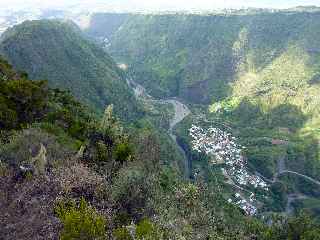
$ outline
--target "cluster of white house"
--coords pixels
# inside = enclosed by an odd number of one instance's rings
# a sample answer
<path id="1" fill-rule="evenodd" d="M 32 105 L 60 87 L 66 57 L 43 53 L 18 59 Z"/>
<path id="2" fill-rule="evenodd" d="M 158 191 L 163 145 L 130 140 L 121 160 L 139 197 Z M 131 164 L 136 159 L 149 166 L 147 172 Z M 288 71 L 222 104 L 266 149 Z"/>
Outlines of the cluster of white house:
<path id="1" fill-rule="evenodd" d="M 226 171 L 229 177 L 230 176 L 237 183 L 240 185 L 246 186 L 250 185 L 254 187 L 255 188 L 261 188 L 267 191 L 268 189 L 268 184 L 260 177 L 256 175 L 249 173 L 246 168 L 246 161 L 243 160 L 243 163 L 239 164 L 233 164 L 227 165 Z M 242 159 L 244 159 L 243 156 Z"/>
<path id="2" fill-rule="evenodd" d="M 229 203 L 232 203 L 238 206 L 248 215 L 254 215 L 257 213 L 257 209 L 253 204 L 254 200 L 255 202 L 254 194 L 252 193 L 249 198 L 249 200 L 247 200 L 244 198 L 238 193 L 235 194 L 235 198 L 233 201 L 230 197 L 228 200 Z"/>
<path id="3" fill-rule="evenodd" d="M 200 153 L 204 153 L 211 156 L 211 162 L 214 164 L 222 164 L 226 166 L 222 170 L 224 175 L 227 176 L 231 182 L 241 186 L 250 186 L 256 188 L 260 188 L 267 191 L 268 189 L 268 184 L 260 177 L 250 173 L 247 169 L 247 162 L 241 153 L 242 147 L 236 143 L 236 138 L 229 133 L 227 133 L 217 128 L 211 127 L 206 130 L 193 124 L 189 130 L 189 133 L 192 138 L 192 149 Z M 233 202 L 244 210 L 247 214 L 252 215 L 256 213 L 257 209 L 253 206 L 254 198 L 254 194 L 252 193 L 248 201 L 238 193 L 236 195 L 237 201 Z"/>

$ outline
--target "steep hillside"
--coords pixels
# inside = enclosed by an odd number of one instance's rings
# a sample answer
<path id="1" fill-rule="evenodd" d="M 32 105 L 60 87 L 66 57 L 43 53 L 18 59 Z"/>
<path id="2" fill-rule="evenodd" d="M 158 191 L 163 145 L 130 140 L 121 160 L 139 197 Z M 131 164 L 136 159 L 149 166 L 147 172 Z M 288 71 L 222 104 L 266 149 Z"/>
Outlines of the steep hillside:
<path id="1" fill-rule="evenodd" d="M 284 211 L 291 194 L 302 193 L 317 199 L 312 206 L 314 212 L 318 212 L 320 191 L 319 185 L 298 174 L 304 175 L 318 181 L 320 169 L 319 144 L 320 136 L 319 132 L 320 116 L 319 108 L 320 72 L 320 12 L 301 8 L 284 11 L 271 11 L 243 12 L 227 14 L 199 15 L 133 15 L 112 36 L 109 51 L 118 61 L 128 63 L 135 74 L 136 80 L 145 86 L 152 95 L 162 98 L 176 96 L 188 102 L 194 114 L 187 119 L 178 129 L 180 140 L 193 161 L 193 167 L 197 172 L 200 165 L 205 172 L 212 168 L 204 163 L 203 158 L 194 155 L 190 146 L 191 139 L 187 131 L 193 123 L 221 127 L 237 136 L 242 145 L 246 146 L 245 155 L 252 171 L 263 175 L 271 184 L 271 192 L 273 197 L 268 200 L 266 210 Z"/>
<path id="2" fill-rule="evenodd" d="M 115 114 L 123 120 L 138 125 L 148 126 L 160 135 L 162 149 L 166 149 L 167 154 L 163 155 L 166 162 L 173 162 L 178 161 L 179 153 L 167 132 L 167 127 L 169 119 L 169 107 L 164 105 L 154 106 L 141 101 L 133 95 L 133 90 L 129 88 L 125 78 L 129 77 L 126 73 L 119 69 L 111 58 L 99 47 L 84 38 L 77 27 L 70 22 L 48 21 L 39 21 L 27 22 L 7 31 L 4 35 L 0 45 L 1 50 L 17 68 L 28 72 L 30 77 L 37 79 L 48 79 L 50 87 L 57 87 L 63 89 L 70 89 L 73 94 L 83 103 L 87 104 L 94 110 L 100 114 L 106 105 L 113 104 Z"/>
<path id="3" fill-rule="evenodd" d="M 120 13 L 96 13 L 92 15 L 90 19 L 90 23 L 88 27 L 85 31 L 88 35 L 98 40 L 102 41 L 109 40 L 111 37 L 119 28 L 126 20 L 128 20 L 131 15 L 132 14 Z"/>
<path id="4" fill-rule="evenodd" d="M 0 144 L 0 212 L 0 236 L 4 239 L 183 239 L 191 240 L 196 239 L 237 239 L 241 240 L 254 239 L 287 239 L 292 236 L 303 239 L 316 239 L 319 235 L 319 225 L 307 215 L 303 214 L 296 218 L 285 219 L 278 216 L 275 224 L 271 225 L 252 217 L 246 216 L 234 205 L 226 201 L 215 185 L 210 187 L 200 180 L 193 183 L 184 181 L 173 167 L 162 162 L 160 157 L 161 153 L 158 137 L 146 126 L 131 132 L 126 132 L 125 127 L 113 117 L 112 107 L 107 108 L 101 120 L 97 119 L 68 93 L 57 89 L 49 89 L 45 82 L 29 80 L 25 74 L 19 74 L 4 60 L 0 58 Z"/>
<path id="5" fill-rule="evenodd" d="M 319 51 L 317 43 L 320 37 L 319 26 L 320 13 L 296 12 L 281 12 L 273 13 L 263 12 L 258 14 L 244 15 L 213 15 L 209 16 L 189 15 L 139 15 L 133 16 L 123 24 L 119 30 L 112 36 L 110 51 L 117 59 L 128 62 L 136 72 L 138 80 L 142 83 L 155 95 L 160 97 L 167 96 L 179 96 L 192 103 L 209 103 L 213 100 L 220 99 L 228 95 L 230 91 L 228 83 L 235 81 L 240 73 L 251 71 L 261 71 L 291 46 L 297 45 L 304 49 L 306 53 L 312 57 L 317 56 Z M 311 60 L 310 64 L 314 64 Z"/>
<path id="6" fill-rule="evenodd" d="M 147 119 L 142 119 L 134 125 L 119 122 L 113 114 L 113 105 L 107 107 L 100 120 L 68 92 L 50 88 L 46 81 L 30 80 L 25 73 L 16 72 L 6 60 L 0 59 L 0 239 L 157 239 L 162 240 L 171 239 L 202 240 L 215 239 L 226 240 L 235 239 L 240 240 L 257 239 L 261 240 L 312 239 L 320 239 L 320 225 L 306 213 L 292 218 L 280 215 L 266 214 L 253 216 L 251 201 L 260 205 L 261 198 L 255 199 L 250 196 L 250 203 L 242 199 L 243 193 L 236 195 L 236 190 L 229 186 L 231 193 L 227 194 L 218 174 L 212 174 L 213 181 L 207 183 L 201 174 L 194 176 L 194 181 L 188 181 L 183 178 L 175 165 L 169 162 L 173 149 L 163 144 L 163 140 Z M 21 40 L 10 46 L 19 51 L 12 53 L 10 48 L 3 48 L 16 57 L 16 61 L 24 63 L 24 56 L 18 52 L 34 46 Z M 14 38 L 26 40 L 31 36 L 36 39 L 37 46 L 41 46 L 43 35 L 33 35 L 26 30 L 18 35 L 14 32 L 7 32 L 6 39 Z M 163 105 L 146 95 L 145 100 L 153 110 L 154 115 L 167 111 Z M 38 69 L 44 68 L 39 59 L 43 58 L 42 52 L 36 48 L 28 60 L 34 61 L 40 65 L 31 65 Z M 229 98 L 242 100 L 247 96 L 235 86 Z M 317 206 L 317 199 L 304 199 L 303 195 L 298 195 L 302 205 Z M 223 147 L 225 157 L 234 157 L 235 149 Z M 294 131 L 301 126 L 301 122 L 292 122 L 288 131 Z M 282 196 L 281 187 L 271 186 L 276 189 L 274 198 Z M 144 94 L 143 88 L 136 84 L 136 95 Z M 169 124 L 171 130 L 180 118 L 176 116 Z M 74 66 L 73 58 L 64 59 L 69 67 Z M 122 100 L 121 93 L 112 88 L 116 97 Z M 224 108 L 220 107 L 220 111 L 216 111 L 214 115 L 224 114 Z M 69 54 L 68 49 L 74 47 L 69 44 L 62 54 Z M 291 108 L 289 113 L 301 113 L 297 109 Z M 220 141 L 220 145 L 229 145 L 228 141 Z M 44 64 L 51 64 L 51 55 Z M 300 60 L 292 60 L 298 67 Z M 91 85 L 81 86 L 82 82 L 77 82 L 79 88 Z M 83 55 L 87 60 L 92 56 Z M 232 106 L 238 109 L 231 99 Z M 258 77 L 264 79 L 265 73 Z M 202 131 L 199 136 L 204 140 Z M 64 34 L 70 33 L 70 27 Z M 90 46 L 81 46 L 87 50 Z M 116 107 L 126 103 L 120 102 Z M 47 54 L 55 54 L 49 50 Z M 295 196 L 290 196 L 290 202 Z M 254 91 L 254 87 L 247 95 Z"/>
<path id="7" fill-rule="evenodd" d="M 238 130 L 249 149 L 247 151 L 248 156 L 252 163 L 266 176 L 271 177 L 279 171 L 277 163 L 281 158 L 285 158 L 286 168 L 319 179 L 320 166 L 319 149 L 319 136 L 320 114 L 319 107 L 320 101 L 319 97 L 320 85 L 318 81 L 320 66 L 320 54 L 311 54 L 299 45 L 290 45 L 277 57 L 265 67 L 259 70 L 252 69 L 241 73 L 237 79 L 231 86 L 231 92 L 227 99 L 213 104 L 210 106 L 211 117 L 222 119 L 219 121 L 229 122 L 233 128 Z M 319 192 L 315 195 L 319 196 Z"/>
<path id="8" fill-rule="evenodd" d="M 0 44 L 0 52 L 18 69 L 26 72 L 34 79 L 44 79 L 48 80 L 51 87 L 57 87 L 70 90 L 78 99 L 87 104 L 98 112 L 102 112 L 106 105 L 114 104 L 116 113 L 124 120 L 133 119 L 137 117 L 139 113 L 138 105 L 131 91 L 128 87 L 124 76 L 110 57 L 102 49 L 83 37 L 80 31 L 72 22 L 52 21 L 42 20 L 44 21 L 27 21 L 8 30 L 3 34 Z"/>

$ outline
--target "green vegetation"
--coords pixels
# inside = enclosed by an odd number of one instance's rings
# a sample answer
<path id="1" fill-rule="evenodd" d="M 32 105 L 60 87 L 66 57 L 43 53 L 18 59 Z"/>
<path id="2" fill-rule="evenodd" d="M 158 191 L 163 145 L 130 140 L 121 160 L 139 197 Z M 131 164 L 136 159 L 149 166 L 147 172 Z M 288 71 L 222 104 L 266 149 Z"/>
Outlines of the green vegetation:
<path id="1" fill-rule="evenodd" d="M 128 60 L 136 75 L 144 76 L 141 81 L 160 97 L 177 95 L 186 99 L 194 111 L 176 130 L 179 134 L 178 140 L 199 172 L 192 180 L 185 180 L 179 168 L 179 155 L 170 138 L 163 130 L 169 127 L 166 117 L 172 114 L 167 106 L 142 106 L 150 112 L 139 119 L 140 109 L 127 89 L 122 73 L 102 50 L 81 37 L 77 29 L 68 23 L 45 21 L 27 22 L 8 31 L 2 38 L 1 48 L 15 65 L 26 66 L 31 77 L 49 79 L 49 87 L 46 82 L 29 80 L 27 74 L 15 72 L 5 60 L 0 60 L 0 204 L 0 212 L 5 218 L 0 220 L 0 236 L 6 239 L 178 239 L 260 240 L 319 239 L 320 225 L 305 212 L 293 217 L 273 213 L 284 211 L 288 194 L 300 191 L 315 198 L 295 200 L 296 209 L 309 208 L 314 214 L 318 209 L 318 191 L 314 185 L 301 178 L 287 174 L 276 175 L 279 158 L 284 158 L 285 166 L 317 178 L 319 170 L 318 145 L 318 105 L 317 54 L 309 53 L 316 49 L 316 31 L 306 27 L 306 32 L 315 36 L 301 38 L 287 29 L 288 24 L 296 24 L 301 31 L 300 23 L 314 14 L 262 14 L 200 17 L 191 15 L 132 16 L 113 37 L 117 40 L 126 29 L 128 38 L 122 38 L 124 51 L 118 56 Z M 186 129 L 203 112 L 208 125 L 214 124 L 233 133 L 246 148 L 245 152 L 251 169 L 271 179 L 277 176 L 266 199 L 257 199 L 265 211 L 264 218 L 246 216 L 242 210 L 226 200 L 231 191 L 216 168 L 208 165 L 206 156 L 191 152 Z M 50 88 L 56 84 L 69 88 L 81 100 L 106 111 L 100 117 L 76 100 L 70 92 Z M 142 41 L 147 47 L 139 47 L 136 40 Z M 136 120 L 129 124 L 120 120 Z M 198 101 L 203 105 L 192 105 Z M 126 52 L 129 46 L 133 52 Z M 144 36 L 149 33 L 151 40 Z M 65 50 L 58 51 L 57 46 Z"/>
<path id="2" fill-rule="evenodd" d="M 114 236 L 116 240 L 133 240 L 133 238 L 130 233 L 128 229 L 124 227 L 120 228 L 119 228 L 114 231 L 113 236 Z"/>
<path id="3" fill-rule="evenodd" d="M 87 34 L 91 37 L 96 38 L 97 41 L 107 39 L 109 39 L 115 31 L 117 31 L 120 26 L 130 17 L 130 14 L 126 13 L 95 13 L 91 15 L 90 23 L 90 27 L 84 32 Z"/>
<path id="4" fill-rule="evenodd" d="M 48 92 L 47 87 L 47 83 L 43 81 L 35 82 L 31 82 L 26 79 L 22 75 L 20 78 L 12 73 L 12 68 L 3 60 L 1 64 L 3 69 L 0 80 L 1 87 L 0 94 L 0 128 L 3 129 L 18 128 L 25 124 L 33 122 L 42 117 L 44 112 L 46 111 L 47 98 Z M 8 77 L 12 77 L 11 81 L 8 81 Z"/>
<path id="5" fill-rule="evenodd" d="M 147 219 L 142 219 L 138 224 L 134 226 L 122 227 L 115 230 L 113 234 L 116 240 L 131 240 L 135 239 L 139 240 L 158 239 L 163 239 L 160 235 L 160 231 L 157 231 L 155 226 L 154 225 L 151 221 Z M 134 229 L 133 233 L 129 233 L 131 232 L 127 229 L 130 229 L 130 227 Z"/>
<path id="6" fill-rule="evenodd" d="M 305 52 L 298 52 L 294 53 L 296 61 L 309 66 L 313 69 L 310 80 L 317 81 L 318 51 L 317 43 L 319 39 L 319 12 L 309 13 L 305 12 L 297 13 L 276 12 L 276 13 L 264 12 L 250 15 L 212 15 L 208 16 L 188 15 L 133 15 L 121 25 L 120 29 L 112 34 L 110 52 L 117 60 L 129 63 L 136 75 L 136 79 L 142 83 L 155 96 L 179 96 L 192 103 L 209 103 L 213 100 L 218 100 L 229 95 L 230 91 L 228 83 L 233 82 L 245 73 L 254 73 L 263 71 L 269 74 L 277 70 L 269 68 L 270 64 L 285 53 L 287 49 L 298 47 L 303 48 Z M 290 69 L 290 62 L 280 58 L 278 64 L 283 67 L 279 74 L 286 74 L 286 70 Z M 302 71 L 300 75 L 307 76 L 308 72 Z M 299 75 L 294 78 L 299 80 Z M 296 72 L 301 71 L 297 67 Z"/>
<path id="7" fill-rule="evenodd" d="M 80 201 L 78 208 L 74 202 L 66 203 L 60 203 L 56 206 L 55 210 L 57 215 L 62 222 L 63 226 L 63 229 L 60 236 L 60 240 L 72 240 L 81 239 L 88 240 L 92 239 L 93 240 L 106 239 L 105 233 L 106 225 L 106 221 L 103 216 L 98 214 L 94 209 L 90 207 L 86 201 L 82 198 Z"/>
<path id="8" fill-rule="evenodd" d="M 69 94 L 65 92 L 48 88 L 48 96 L 45 102 L 46 107 L 37 119 L 22 118 L 20 128 L 2 129 L 0 155 L 1 160 L 0 189 L 0 201 L 5 204 L 0 205 L 0 211 L 8 217 L 3 223 L 9 227 L 0 230 L 1 236 L 8 238 L 14 237 L 19 239 L 36 238 L 43 233 L 40 229 L 45 229 L 46 239 L 110 239 L 182 239 L 245 239 L 255 236 L 259 239 L 288 239 L 289 236 L 302 237 L 318 236 L 318 225 L 307 216 L 294 219 L 275 221 L 275 225 L 269 226 L 257 219 L 244 216 L 238 208 L 227 203 L 219 189 L 219 183 L 207 184 L 200 178 L 191 183 L 180 177 L 177 167 L 161 160 L 166 155 L 152 128 L 136 128 L 131 130 L 133 138 L 129 135 L 112 113 L 112 106 L 107 107 L 103 118 L 99 121 Z M 33 160 L 40 152 L 46 160 L 39 175 L 35 173 L 36 164 Z M 37 86 L 38 82 L 29 80 L 24 77 L 24 81 Z M 14 80 L 6 74 L 6 83 Z M 31 97 L 21 95 L 20 102 Z M 83 150 L 75 153 L 81 144 Z M 12 74 L 17 79 L 22 78 L 17 74 Z M 39 95 L 32 93 L 32 99 Z"/>
<path id="9" fill-rule="evenodd" d="M 264 68 L 260 70 L 256 69 L 251 72 L 239 73 L 239 76 L 231 86 L 232 91 L 228 99 L 212 104 L 210 109 L 213 121 L 226 122 L 240 138 L 243 145 L 247 147 L 246 154 L 252 167 L 271 180 L 279 172 L 278 165 L 282 158 L 286 168 L 318 179 L 320 166 L 318 143 L 319 139 L 318 126 L 320 122 L 318 105 L 319 101 L 318 94 L 320 85 L 312 82 L 317 72 L 317 58 L 311 56 L 301 47 L 289 46 L 287 50 L 272 61 Z M 302 184 L 290 178 L 282 179 L 286 184 L 287 192 L 296 191 L 317 197 L 317 192 L 308 187 L 308 183 Z M 315 65 L 309 65 L 310 61 Z"/>
<path id="10" fill-rule="evenodd" d="M 97 112 L 101 113 L 106 105 L 113 104 L 115 105 L 116 114 L 123 120 L 131 120 L 135 119 L 142 114 L 140 107 L 126 83 L 125 76 L 110 57 L 101 48 L 85 38 L 77 27 L 70 22 L 56 21 L 28 21 L 13 28 L 4 33 L 1 38 L 0 51 L 10 62 L 15 68 L 27 72 L 32 79 L 40 80 L 47 79 L 51 87 L 57 87 L 66 90 L 70 90 L 77 99 L 88 105 Z"/>
<path id="11" fill-rule="evenodd" d="M 298 211 L 302 209 L 307 209 L 308 211 L 313 213 L 313 217 L 319 221 L 320 203 L 319 199 L 315 198 L 305 198 L 304 200 L 303 196 L 301 199 L 297 199 L 293 204 L 294 208 Z"/>
<path id="12" fill-rule="evenodd" d="M 152 95 L 159 97 L 176 96 L 182 98 L 190 104 L 194 114 L 177 128 L 179 139 L 192 162 L 194 172 L 201 170 L 207 181 L 212 182 L 215 178 L 224 179 L 215 175 L 215 170 L 209 167 L 205 156 L 193 153 L 188 145 L 190 141 L 187 135 L 189 126 L 195 122 L 201 122 L 198 115 L 206 115 L 202 124 L 211 124 L 230 131 L 240 139 L 242 145 L 247 147 L 245 153 L 252 171 L 257 171 L 271 181 L 277 175 L 280 158 L 284 161 L 285 168 L 301 173 L 319 180 L 320 163 L 318 142 L 320 138 L 319 132 L 320 116 L 319 108 L 320 72 L 319 44 L 320 39 L 319 24 L 320 15 L 318 11 L 296 10 L 274 12 L 253 10 L 234 12 L 229 14 L 195 15 L 182 14 L 154 15 L 131 15 L 112 36 L 109 51 L 118 61 L 127 63 L 135 74 L 135 78 L 149 90 Z M 287 193 L 301 192 L 312 197 L 318 197 L 319 187 L 292 176 L 284 175 L 271 187 L 272 191 L 270 199 L 266 200 L 266 211 L 284 211 Z"/>

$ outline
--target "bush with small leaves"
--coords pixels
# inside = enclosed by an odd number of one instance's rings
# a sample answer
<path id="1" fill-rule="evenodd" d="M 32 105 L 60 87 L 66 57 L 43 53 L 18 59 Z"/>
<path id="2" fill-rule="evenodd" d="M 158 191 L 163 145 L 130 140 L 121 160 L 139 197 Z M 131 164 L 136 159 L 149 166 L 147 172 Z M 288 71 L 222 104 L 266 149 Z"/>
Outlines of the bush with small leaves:
<path id="1" fill-rule="evenodd" d="M 131 145 L 127 142 L 123 142 L 116 145 L 116 146 L 114 150 L 114 157 L 116 161 L 122 164 L 127 161 L 131 159 L 133 151 Z"/>
<path id="2" fill-rule="evenodd" d="M 62 145 L 58 143 L 56 137 L 49 134 L 40 129 L 36 128 L 30 128 L 16 133 L 9 137 L 8 143 L 0 145 L 0 157 L 3 161 L 9 165 L 17 167 L 23 164 L 31 164 L 32 158 L 36 156 L 39 152 L 42 143 L 46 149 L 47 153 L 46 155 L 49 165 L 53 163 L 53 161 L 64 159 L 70 155 L 70 151 L 67 147 Z"/>
<path id="3" fill-rule="evenodd" d="M 109 157 L 108 155 L 108 151 L 109 151 L 107 147 L 102 141 L 98 141 L 96 144 L 96 161 L 99 162 L 99 163 L 108 161 Z"/>
<path id="4" fill-rule="evenodd" d="M 156 228 L 149 219 L 144 219 L 140 221 L 136 228 L 136 238 L 140 240 L 151 239 L 156 240 L 154 239 L 159 239 L 159 235 Z"/>
<path id="5" fill-rule="evenodd" d="M 192 208 L 195 207 L 196 200 L 199 198 L 199 190 L 197 186 L 191 183 L 183 185 L 176 189 L 176 197 L 178 201 L 188 208 Z"/>
<path id="6" fill-rule="evenodd" d="M 116 240 L 133 240 L 133 238 L 130 233 L 128 229 L 125 227 L 120 227 L 122 228 L 117 228 L 113 233 L 113 235 L 115 239 Z"/>
<path id="7" fill-rule="evenodd" d="M 48 91 L 47 82 L 43 81 L 32 81 L 24 79 L 20 79 L 14 80 L 0 82 L 0 107 L 1 111 L 0 118 L 0 127 L 2 128 L 9 129 L 25 127 L 28 124 L 43 118 L 46 112 L 48 101 L 47 97 Z"/>
<path id="8" fill-rule="evenodd" d="M 63 228 L 59 238 L 62 240 L 101 240 L 106 239 L 106 221 L 104 217 L 98 213 L 82 198 L 78 206 L 73 202 L 62 202 L 58 203 L 55 209 L 56 214 L 63 224 Z"/>
<path id="9" fill-rule="evenodd" d="M 118 227 L 125 226 L 129 225 L 132 220 L 129 214 L 125 211 L 121 211 L 115 215 L 113 219 L 113 224 L 116 226 L 120 226 Z"/>

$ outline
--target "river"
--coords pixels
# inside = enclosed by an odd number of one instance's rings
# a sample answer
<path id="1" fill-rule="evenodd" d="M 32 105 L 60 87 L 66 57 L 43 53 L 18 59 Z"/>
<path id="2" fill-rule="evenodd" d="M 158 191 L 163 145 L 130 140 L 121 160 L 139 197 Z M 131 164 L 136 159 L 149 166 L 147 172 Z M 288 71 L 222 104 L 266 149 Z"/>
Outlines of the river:
<path id="1" fill-rule="evenodd" d="M 185 150 L 183 148 L 179 143 L 177 139 L 177 136 L 174 131 L 175 126 L 185 119 L 191 112 L 187 105 L 184 104 L 179 100 L 175 98 L 163 99 L 158 100 L 153 97 L 147 93 L 146 89 L 141 85 L 135 82 L 133 78 L 129 75 L 126 80 L 128 85 L 133 91 L 137 99 L 141 99 L 145 101 L 156 102 L 164 104 L 173 104 L 174 113 L 171 119 L 169 119 L 169 127 L 168 132 L 173 141 L 175 142 L 184 159 L 184 174 L 186 178 L 190 178 L 191 172 L 191 163 L 189 160 Z M 125 66 L 123 63 L 118 66 Z"/>

